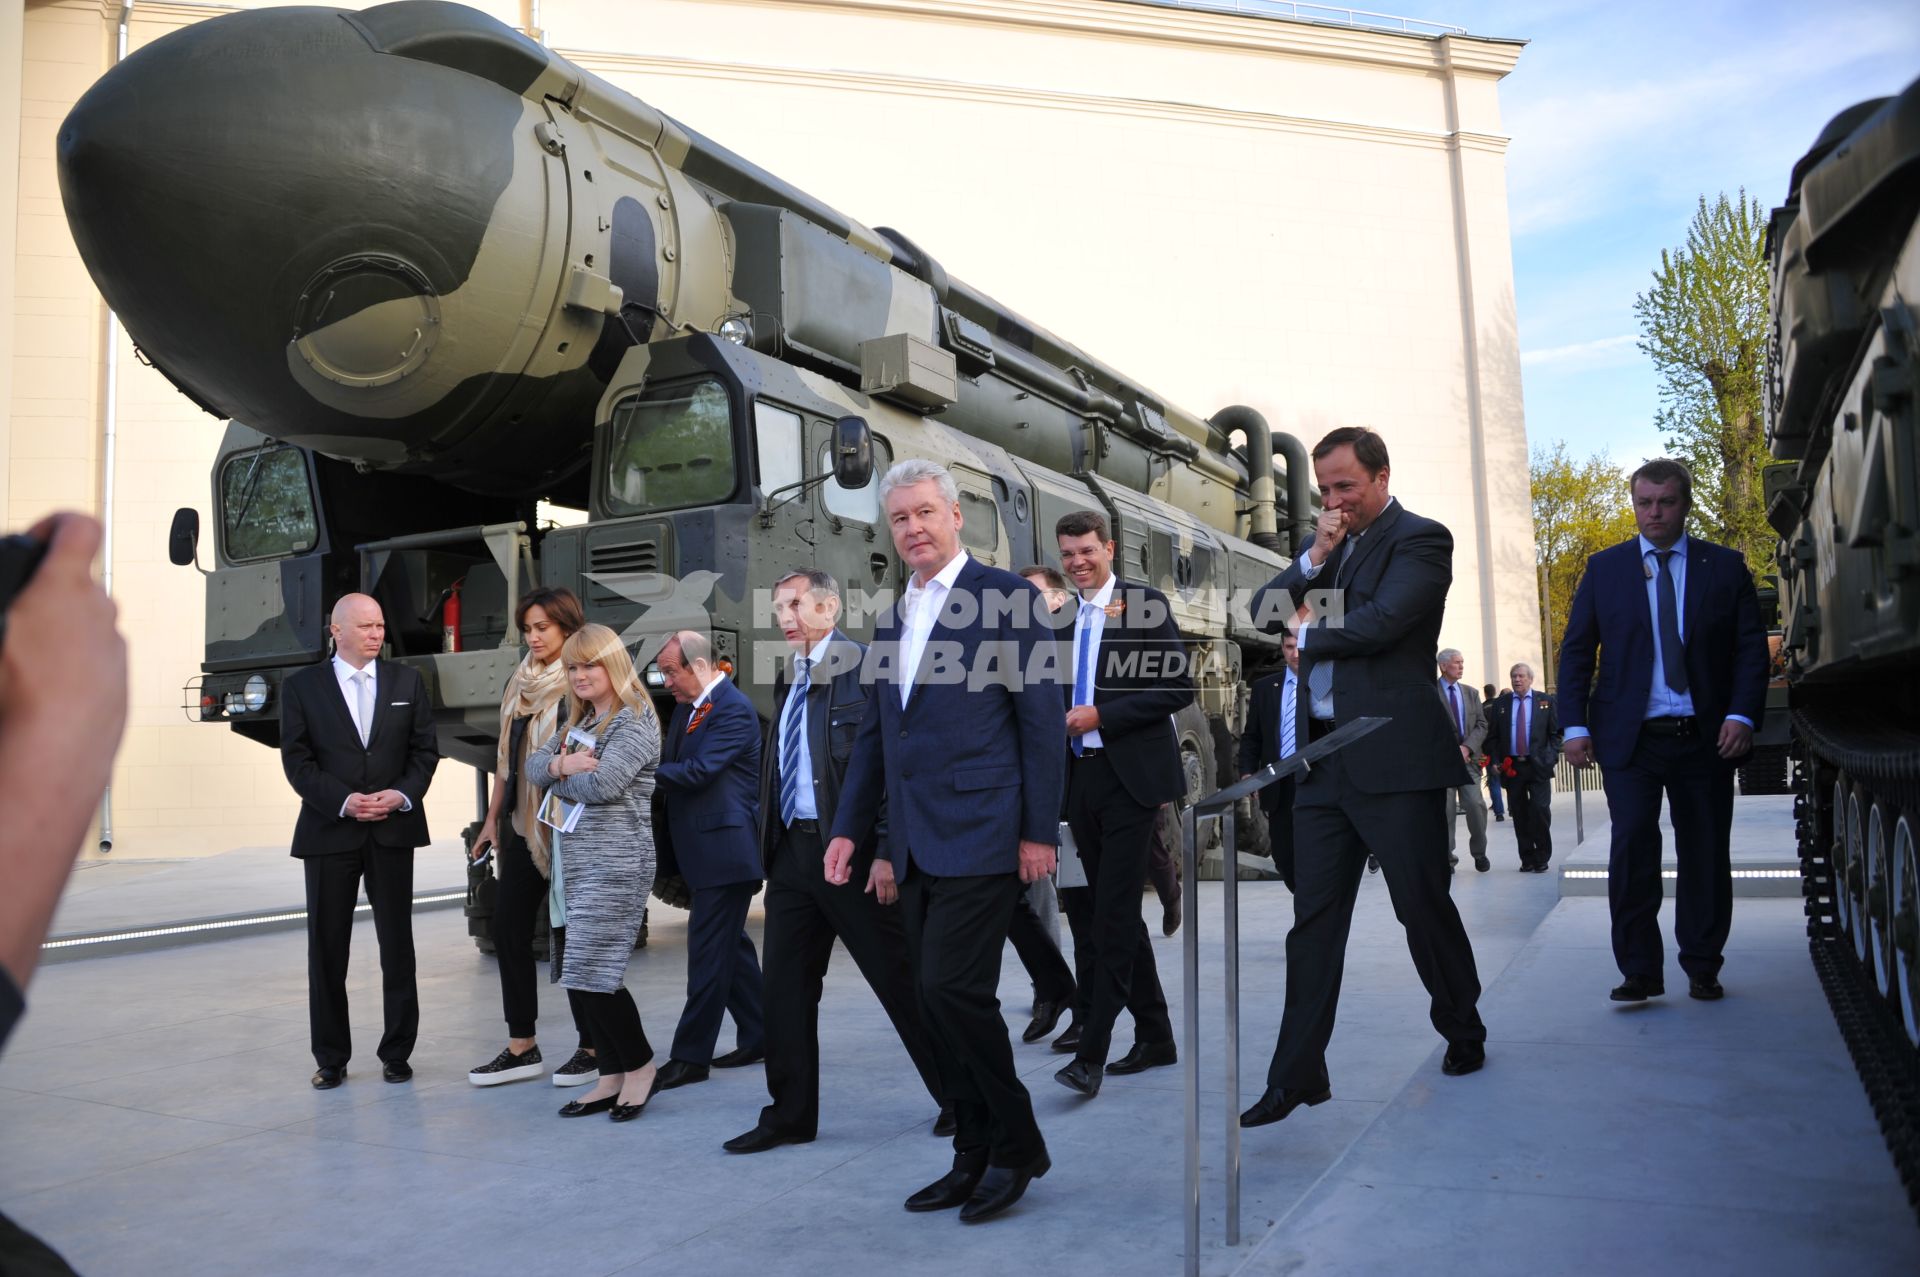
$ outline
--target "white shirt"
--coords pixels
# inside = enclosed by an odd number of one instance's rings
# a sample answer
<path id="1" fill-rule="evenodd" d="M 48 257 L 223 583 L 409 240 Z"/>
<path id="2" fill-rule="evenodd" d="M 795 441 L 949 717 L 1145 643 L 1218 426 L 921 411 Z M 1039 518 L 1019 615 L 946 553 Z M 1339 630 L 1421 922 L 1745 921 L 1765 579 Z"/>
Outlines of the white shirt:
<path id="1" fill-rule="evenodd" d="M 909 700 L 927 640 L 943 609 L 948 595 L 969 557 L 963 548 L 923 586 L 916 573 L 911 577 L 902 605 L 900 693 L 902 707 Z"/>
<path id="2" fill-rule="evenodd" d="M 1086 652 L 1090 683 L 1097 682 L 1099 647 L 1103 635 L 1106 618 L 1105 608 L 1110 602 L 1117 584 L 1117 576 L 1110 572 L 1106 582 L 1091 595 L 1080 598 L 1080 614 L 1076 619 L 1073 676 L 1075 683 L 1073 705 L 1092 705 L 1094 687 L 1088 686 L 1083 697 L 1077 683 L 1083 648 L 1091 648 Z M 1102 734 L 1095 728 L 1078 737 L 1083 749 L 1103 748 Z"/>
<path id="3" fill-rule="evenodd" d="M 690 706 L 690 710 L 696 710 L 709 699 L 713 691 L 726 676 L 723 672 L 717 672 L 714 676 L 704 687 L 700 695 Z"/>
<path id="4" fill-rule="evenodd" d="M 357 670 L 336 652 L 332 659 L 333 670 L 350 717 L 364 744 L 370 739 L 373 721 L 361 722 L 359 686 L 355 676 L 364 671 L 369 681 L 368 707 L 377 707 L 379 691 L 377 659 L 370 659 L 361 670 Z M 404 794 L 400 810 L 405 812 L 413 810 L 412 799 Z M 347 814 L 344 802 L 339 813 L 343 817 Z"/>

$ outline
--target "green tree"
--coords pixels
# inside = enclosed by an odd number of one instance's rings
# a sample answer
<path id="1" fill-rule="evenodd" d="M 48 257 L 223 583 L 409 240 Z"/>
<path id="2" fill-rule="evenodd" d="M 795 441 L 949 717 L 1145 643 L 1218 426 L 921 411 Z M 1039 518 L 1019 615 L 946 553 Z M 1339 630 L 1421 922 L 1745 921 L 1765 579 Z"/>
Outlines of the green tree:
<path id="1" fill-rule="evenodd" d="M 1639 349 L 1651 358 L 1662 382 L 1657 422 L 1670 453 L 1687 463 L 1694 476 L 1694 521 L 1704 535 L 1742 551 L 1755 571 L 1769 570 L 1776 538 L 1765 522 L 1761 469 L 1767 457 L 1762 409 L 1768 324 L 1769 280 L 1765 252 L 1767 217 L 1762 205 L 1741 192 L 1734 201 L 1722 194 L 1710 205 L 1703 194 L 1682 248 L 1663 251 L 1650 288 L 1634 300 L 1641 333 Z"/>
<path id="2" fill-rule="evenodd" d="M 1636 529 L 1628 496 L 1626 472 L 1601 451 L 1580 462 L 1570 456 L 1563 441 L 1550 451 L 1535 450 L 1530 463 L 1532 501 L 1542 618 L 1548 670 L 1555 666 L 1571 600 L 1590 555 L 1633 536 Z"/>

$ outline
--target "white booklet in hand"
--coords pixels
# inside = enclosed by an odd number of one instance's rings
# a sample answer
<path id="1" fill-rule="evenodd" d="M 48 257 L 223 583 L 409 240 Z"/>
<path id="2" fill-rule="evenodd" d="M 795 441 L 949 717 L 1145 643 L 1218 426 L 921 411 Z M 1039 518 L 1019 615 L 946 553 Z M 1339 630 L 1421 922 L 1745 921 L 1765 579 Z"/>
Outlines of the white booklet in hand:
<path id="1" fill-rule="evenodd" d="M 549 788 L 538 810 L 537 817 L 541 822 L 562 833 L 573 833 L 587 804 L 566 801 Z M 561 754 L 592 753 L 597 747 L 597 739 L 578 727 L 570 729 L 562 749 Z"/>

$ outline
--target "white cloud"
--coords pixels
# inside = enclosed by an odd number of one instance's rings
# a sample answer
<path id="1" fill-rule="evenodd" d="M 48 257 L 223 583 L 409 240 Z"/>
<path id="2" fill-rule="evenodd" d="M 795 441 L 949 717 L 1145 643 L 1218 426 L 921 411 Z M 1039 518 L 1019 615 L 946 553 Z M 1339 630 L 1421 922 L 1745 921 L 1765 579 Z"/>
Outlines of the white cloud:
<path id="1" fill-rule="evenodd" d="M 1630 361 L 1622 356 L 1633 351 L 1637 337 L 1631 333 L 1522 352 L 1520 361 L 1525 368 L 1553 365 L 1566 369 L 1614 366 Z"/>

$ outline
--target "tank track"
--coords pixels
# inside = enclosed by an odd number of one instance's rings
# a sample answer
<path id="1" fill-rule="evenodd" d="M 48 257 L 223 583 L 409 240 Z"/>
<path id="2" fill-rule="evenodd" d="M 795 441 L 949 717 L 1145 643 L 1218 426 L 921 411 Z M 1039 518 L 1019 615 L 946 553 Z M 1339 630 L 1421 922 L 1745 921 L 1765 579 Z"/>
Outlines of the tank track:
<path id="1" fill-rule="evenodd" d="M 1866 786 L 1876 799 L 1908 811 L 1920 811 L 1920 733 L 1889 727 L 1836 726 L 1831 719 L 1801 710 L 1795 712 L 1795 810 L 1812 960 L 1916 1216 L 1920 1218 L 1920 1054 L 1908 1040 L 1899 1012 L 1879 991 L 1838 926 L 1834 896 L 1840 888 L 1832 850 L 1833 815 L 1820 806 L 1837 770 Z"/>

